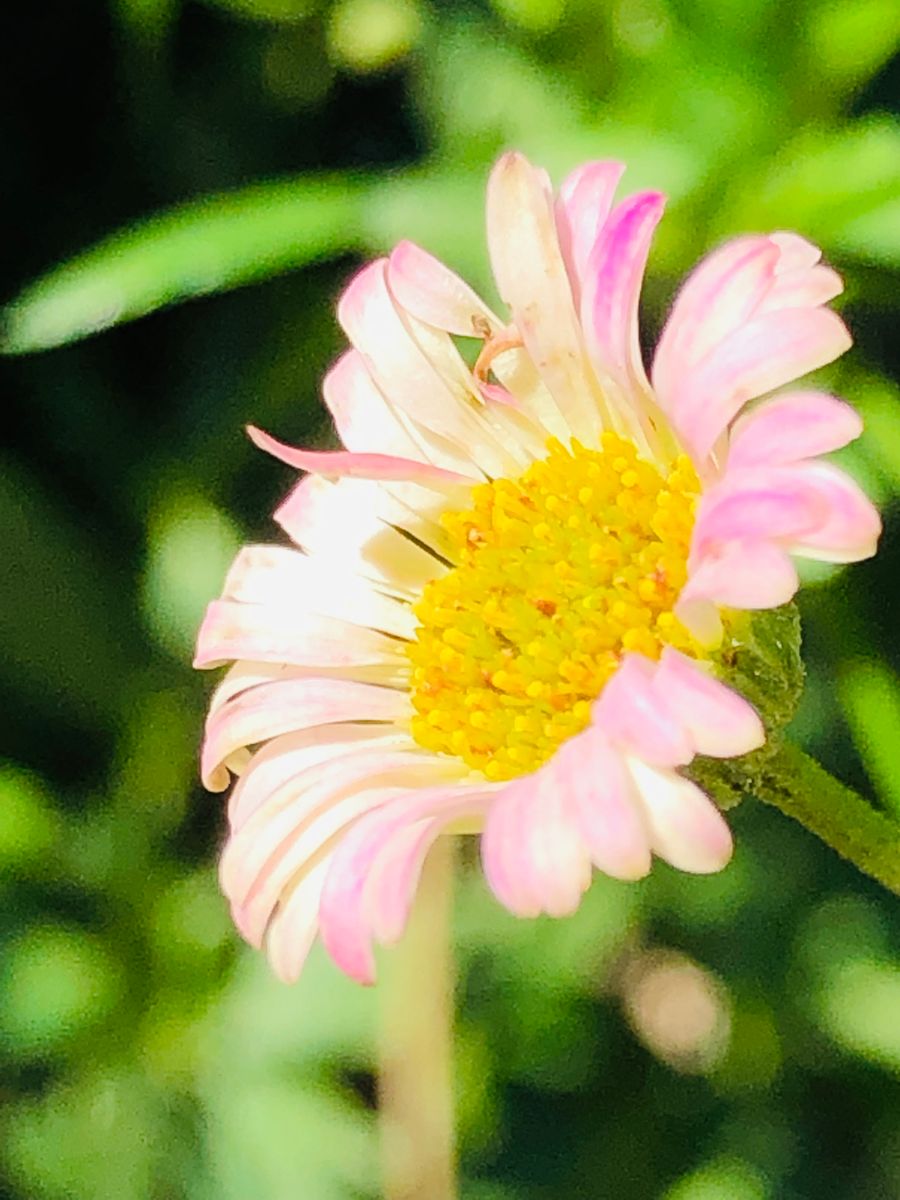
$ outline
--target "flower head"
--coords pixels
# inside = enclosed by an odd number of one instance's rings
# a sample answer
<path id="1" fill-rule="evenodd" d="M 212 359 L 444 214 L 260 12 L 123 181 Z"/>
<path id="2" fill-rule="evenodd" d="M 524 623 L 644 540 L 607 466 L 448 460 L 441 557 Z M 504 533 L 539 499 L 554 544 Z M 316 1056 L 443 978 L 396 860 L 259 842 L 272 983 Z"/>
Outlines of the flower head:
<path id="1" fill-rule="evenodd" d="M 612 204 L 622 164 L 594 161 L 573 172 L 555 197 L 545 174 L 514 153 L 498 161 L 487 189 L 488 242 L 496 283 L 509 312 L 499 317 L 453 272 L 409 242 L 358 272 L 339 302 L 338 317 L 352 345 L 324 380 L 324 396 L 345 449 L 333 453 L 294 450 L 253 429 L 254 442 L 304 474 L 274 516 L 296 546 L 243 549 L 201 628 L 196 666 L 234 663 L 213 697 L 203 751 L 203 779 L 213 791 L 233 786 L 221 878 L 239 928 L 285 979 L 295 979 L 317 934 L 341 968 L 363 982 L 374 978 L 372 942 L 390 943 L 402 932 L 428 848 L 446 830 L 481 830 L 484 870 L 495 895 L 517 915 L 574 911 L 595 867 L 622 880 L 644 876 L 654 853 L 685 872 L 720 870 L 732 854 L 731 834 L 715 803 L 681 772 L 698 755 L 732 759 L 763 745 L 766 733 L 757 710 L 718 676 L 716 650 L 747 612 L 784 605 L 799 586 L 792 555 L 851 562 L 874 553 L 879 517 L 851 479 L 817 457 L 857 437 L 862 424 L 849 406 L 818 391 L 790 391 L 747 405 L 840 356 L 851 343 L 846 327 L 825 305 L 842 287 L 815 247 L 790 232 L 737 238 L 701 262 L 678 295 L 646 376 L 639 346 L 637 300 L 663 196 L 646 191 Z"/>

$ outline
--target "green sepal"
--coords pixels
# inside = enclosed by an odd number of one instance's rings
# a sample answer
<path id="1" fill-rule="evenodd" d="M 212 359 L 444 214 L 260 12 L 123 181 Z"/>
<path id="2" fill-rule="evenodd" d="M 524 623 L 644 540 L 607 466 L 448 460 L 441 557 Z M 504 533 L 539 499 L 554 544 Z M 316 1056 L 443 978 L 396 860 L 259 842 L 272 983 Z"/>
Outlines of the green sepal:
<path id="1" fill-rule="evenodd" d="M 725 810 L 736 806 L 744 797 L 757 791 L 769 761 L 782 747 L 784 730 L 795 714 L 803 688 L 804 670 L 801 655 L 801 628 L 797 604 L 791 603 L 775 609 L 754 614 L 742 613 L 726 619 L 724 640 L 712 660 L 718 677 L 752 703 L 762 718 L 766 733 L 766 742 L 760 749 L 736 759 L 720 759 L 698 756 L 685 772 Z"/>

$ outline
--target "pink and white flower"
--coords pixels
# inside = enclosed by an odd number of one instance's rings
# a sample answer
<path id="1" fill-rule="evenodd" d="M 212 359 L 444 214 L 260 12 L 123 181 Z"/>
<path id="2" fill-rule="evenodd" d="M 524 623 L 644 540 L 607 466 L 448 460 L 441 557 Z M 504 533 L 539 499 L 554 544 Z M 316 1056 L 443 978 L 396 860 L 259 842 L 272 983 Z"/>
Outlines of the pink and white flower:
<path id="1" fill-rule="evenodd" d="M 676 299 L 647 376 L 639 349 L 638 304 L 643 271 L 665 199 L 651 191 L 613 202 L 623 165 L 602 160 L 577 169 L 554 196 L 546 175 L 515 153 L 498 161 L 487 189 L 488 242 L 497 288 L 509 313 L 499 317 L 452 271 L 409 242 L 360 270 L 339 301 L 338 317 L 352 345 L 325 379 L 324 396 L 344 448 L 334 453 L 294 450 L 253 429 L 253 441 L 304 474 L 274 516 L 295 546 L 252 546 L 242 550 L 199 632 L 197 667 L 234 662 L 212 699 L 201 762 L 207 788 L 232 791 L 221 879 L 241 934 L 266 950 L 277 974 L 293 981 L 317 935 L 342 970 L 364 983 L 374 979 L 373 943 L 392 943 L 403 930 L 428 848 L 445 831 L 480 829 L 485 876 L 498 898 L 519 916 L 572 913 L 596 868 L 626 881 L 646 874 L 654 853 L 685 872 L 717 872 L 733 851 L 729 829 L 713 802 L 680 772 L 697 755 L 735 757 L 761 746 L 766 734 L 754 708 L 713 674 L 707 656 L 735 611 L 778 607 L 799 586 L 792 555 L 847 563 L 874 553 L 879 517 L 851 479 L 818 457 L 857 437 L 862 422 L 846 403 L 815 390 L 787 391 L 748 405 L 840 356 L 851 344 L 845 325 L 826 305 L 842 286 L 810 243 L 790 232 L 737 238 L 714 252 L 691 274 Z M 471 367 L 460 340 L 479 341 Z"/>

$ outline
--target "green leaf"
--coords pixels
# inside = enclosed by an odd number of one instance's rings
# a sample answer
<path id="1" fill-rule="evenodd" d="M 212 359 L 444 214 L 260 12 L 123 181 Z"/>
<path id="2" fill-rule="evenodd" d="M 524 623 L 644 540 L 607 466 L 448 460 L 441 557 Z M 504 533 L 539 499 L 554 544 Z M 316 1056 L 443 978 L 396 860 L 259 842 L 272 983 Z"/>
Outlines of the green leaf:
<path id="1" fill-rule="evenodd" d="M 368 189 L 364 181 L 336 177 L 306 176 L 254 186 L 234 193 L 199 199 L 144 221 L 115 234 L 29 285 L 4 313 L 0 352 L 25 353 L 61 345 L 142 315 L 167 304 L 261 279 L 357 247 L 362 202 Z"/>
<path id="2" fill-rule="evenodd" d="M 900 42 L 900 9 L 894 0 L 831 0 L 831 2 L 813 9 L 808 16 L 809 25 L 806 40 L 814 70 L 828 78 L 830 89 L 851 87 L 866 81 L 891 57 Z"/>
<path id="3" fill-rule="evenodd" d="M 895 738 L 900 725 L 900 687 L 892 673 L 885 665 L 873 660 L 855 664 L 846 671 L 841 681 L 839 695 L 856 747 L 879 798 L 887 809 L 900 817 L 900 781 Z"/>
<path id="4" fill-rule="evenodd" d="M 896 260 L 898 237 L 895 203 L 900 185 L 900 126 L 888 117 L 876 117 L 839 130 L 806 129 L 787 142 L 763 174 L 750 171 L 732 205 L 723 206 L 719 229 L 722 234 L 751 229 L 795 228 L 831 251 L 857 254 L 869 261 L 888 264 Z"/>

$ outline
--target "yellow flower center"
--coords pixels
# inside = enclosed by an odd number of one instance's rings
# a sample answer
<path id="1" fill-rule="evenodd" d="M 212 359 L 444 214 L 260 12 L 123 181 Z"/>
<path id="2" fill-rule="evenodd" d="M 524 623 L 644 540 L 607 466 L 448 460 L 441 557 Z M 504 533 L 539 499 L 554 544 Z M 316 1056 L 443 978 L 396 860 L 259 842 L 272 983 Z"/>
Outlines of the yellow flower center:
<path id="1" fill-rule="evenodd" d="M 605 432 L 599 451 L 550 441 L 546 458 L 532 464 L 518 480 L 499 479 L 474 488 L 472 508 L 444 513 L 442 524 L 455 551 L 456 567 L 427 585 L 415 610 L 420 623 L 408 651 L 412 666 L 413 736 L 422 747 L 456 756 L 491 779 L 509 779 L 534 769 L 549 758 L 561 742 L 587 726 L 592 705 L 628 650 L 657 659 L 665 643 L 697 658 L 703 653 L 671 612 L 683 584 L 699 484 L 689 459 L 680 456 L 667 476 L 638 456 L 631 442 Z"/>

